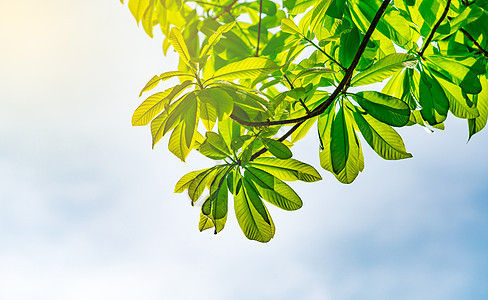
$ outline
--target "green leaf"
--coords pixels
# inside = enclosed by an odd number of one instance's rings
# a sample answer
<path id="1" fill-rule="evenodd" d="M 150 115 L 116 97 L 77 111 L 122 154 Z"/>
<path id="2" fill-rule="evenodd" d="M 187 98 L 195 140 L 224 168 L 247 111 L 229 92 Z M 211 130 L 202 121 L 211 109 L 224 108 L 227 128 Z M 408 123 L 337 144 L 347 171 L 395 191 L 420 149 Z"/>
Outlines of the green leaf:
<path id="1" fill-rule="evenodd" d="M 179 180 L 175 186 L 174 194 L 175 193 L 180 193 L 184 191 L 189 187 L 191 183 L 197 176 L 210 170 L 212 168 L 206 168 L 208 169 L 199 170 L 190 172 L 185 175 Z"/>
<path id="2" fill-rule="evenodd" d="M 190 150 L 192 147 L 192 145 L 194 141 L 194 137 L 197 129 L 199 117 L 199 111 L 198 106 L 196 101 L 191 101 L 185 113 L 184 119 L 185 129 L 185 137 L 186 145 Z"/>
<path id="3" fill-rule="evenodd" d="M 299 29 L 295 23 L 294 23 L 293 19 L 289 18 L 286 18 L 281 20 L 281 30 L 284 32 L 291 34 L 301 35 L 301 33 Z"/>
<path id="4" fill-rule="evenodd" d="M 308 9 L 316 4 L 317 0 L 297 0 L 293 2 L 294 4 L 293 8 L 290 10 L 290 14 L 293 15 L 300 14 L 304 12 Z"/>
<path id="5" fill-rule="evenodd" d="M 141 104 L 135 111 L 132 118 L 132 126 L 141 126 L 146 125 L 158 114 L 177 96 L 188 87 L 191 83 L 191 81 L 186 81 L 181 84 L 174 87 L 168 89 L 163 92 L 157 93 L 149 97 L 145 100 Z"/>
<path id="6" fill-rule="evenodd" d="M 229 118 L 227 118 L 219 122 L 218 127 L 218 131 L 220 135 L 224 140 L 227 145 L 232 145 L 232 143 L 233 139 L 241 135 L 241 131 L 242 127 L 236 122 Z"/>
<path id="7" fill-rule="evenodd" d="M 255 139 L 253 139 L 242 152 L 240 158 L 240 165 L 242 166 L 246 166 L 248 163 L 253 153 L 254 147 Z"/>
<path id="8" fill-rule="evenodd" d="M 170 138 L 168 145 L 168 149 L 176 156 L 182 161 L 184 162 L 186 158 L 190 151 L 190 148 L 186 145 L 185 136 L 185 125 L 184 123 L 180 123 L 173 131 Z"/>
<path id="9" fill-rule="evenodd" d="M 128 4 L 129 9 L 136 20 L 137 24 L 141 21 L 145 11 L 146 11 L 150 3 L 150 0 L 130 0 Z"/>
<path id="10" fill-rule="evenodd" d="M 353 126 L 353 121 L 349 109 L 345 110 L 342 107 L 334 119 L 334 110 L 330 109 L 320 116 L 318 122 L 318 128 L 321 145 L 321 150 L 319 153 L 320 163 L 323 168 L 333 173 L 340 182 L 348 184 L 353 182 L 357 176 L 364 168 L 364 161 L 359 140 L 356 135 Z M 337 117 L 349 120 L 344 124 L 346 137 L 340 136 L 338 137 L 345 140 L 337 143 L 345 148 L 347 147 L 347 152 L 336 146 L 333 149 L 333 139 L 332 132 L 335 122 L 340 122 L 341 120 Z M 333 163 L 333 159 L 337 159 L 337 157 L 344 160 L 344 167 L 338 171 L 334 170 Z M 342 110 L 343 117 L 339 116 Z"/>
<path id="11" fill-rule="evenodd" d="M 232 113 L 233 107 L 233 100 L 231 96 L 222 88 L 217 87 L 215 88 L 207 88 L 202 90 L 198 92 L 197 96 L 200 101 L 204 103 L 208 106 L 212 106 L 215 110 L 220 121 L 225 119 Z M 207 130 L 210 130 L 207 126 Z"/>
<path id="12" fill-rule="evenodd" d="M 168 117 L 165 126 L 165 132 L 171 129 L 171 125 L 168 127 L 169 122 L 173 122 L 176 127 L 173 131 L 169 141 L 168 148 L 172 153 L 183 161 L 185 160 L 193 146 L 196 130 L 198 124 L 199 112 L 197 104 L 194 98 L 179 105 Z M 182 113 L 178 114 L 178 119 L 171 119 L 179 108 L 185 111 L 182 123 L 179 120 Z"/>
<path id="13" fill-rule="evenodd" d="M 395 160 L 409 158 L 413 156 L 409 153 L 407 153 L 403 142 L 400 136 L 393 128 L 388 125 L 383 123 L 368 115 L 357 112 L 353 114 L 356 123 L 360 131 L 364 138 L 374 151 L 381 157 L 388 160 Z"/>
<path id="14" fill-rule="evenodd" d="M 334 112 L 331 108 L 331 105 L 323 114 L 319 116 L 317 123 L 317 127 L 320 144 L 320 148 L 319 155 L 321 167 L 326 170 L 333 172 L 331 161 L 330 147 L 331 137 L 331 130 L 332 126 L 331 125 L 334 118 Z"/>
<path id="15" fill-rule="evenodd" d="M 143 16 L 142 21 L 143 28 L 148 35 L 152 38 L 153 36 L 153 29 L 155 18 L 157 21 L 157 17 L 155 13 L 155 8 L 154 4 L 155 0 L 150 0 L 150 4 L 149 5 L 145 11 Z"/>
<path id="16" fill-rule="evenodd" d="M 219 173 L 213 180 L 212 184 L 211 182 L 210 194 L 205 201 L 202 206 L 202 213 L 210 218 L 215 225 L 215 235 L 219 232 L 224 228 L 227 216 L 228 204 L 228 191 L 227 182 L 226 178 L 228 167 L 224 167 Z"/>
<path id="17" fill-rule="evenodd" d="M 462 88 L 465 93 L 472 94 L 476 94 L 480 93 L 482 88 L 479 80 L 476 73 L 474 72 L 468 67 L 452 59 L 448 59 L 441 55 L 429 55 L 425 57 L 428 65 L 433 65 L 438 68 L 446 71 L 448 75 L 452 78 L 454 83 L 458 84 Z"/>
<path id="18" fill-rule="evenodd" d="M 225 24 L 219 27 L 216 32 L 209 37 L 208 42 L 202 49 L 201 51 L 200 58 L 204 58 L 208 53 L 209 50 L 219 42 L 221 38 L 223 33 L 225 33 L 229 31 L 235 26 L 236 22 L 234 22 L 236 21 Z"/>
<path id="19" fill-rule="evenodd" d="M 306 135 L 317 120 L 317 116 L 313 118 L 309 119 L 301 124 L 297 130 L 292 133 L 291 140 L 292 143 L 295 143 L 302 138 L 306 136 Z"/>
<path id="20" fill-rule="evenodd" d="M 243 146 L 245 142 L 253 137 L 254 136 L 248 135 L 242 135 L 244 136 L 239 136 L 232 140 L 231 144 L 231 148 L 233 151 L 237 151 Z"/>
<path id="21" fill-rule="evenodd" d="M 212 220 L 202 213 L 200 213 L 199 227 L 199 231 L 201 232 L 207 229 L 213 228 L 214 226 Z"/>
<path id="22" fill-rule="evenodd" d="M 352 95 L 357 102 L 366 112 L 380 121 L 393 126 L 400 127 L 405 125 L 408 123 L 410 116 L 410 110 L 407 104 L 399 99 L 382 93 L 371 91 L 364 92 L 359 92 Z"/>
<path id="23" fill-rule="evenodd" d="M 223 167 L 222 165 L 219 165 L 202 172 L 193 179 L 188 187 L 188 194 L 193 203 L 198 200 L 209 183 L 211 183 L 215 177 Z"/>
<path id="24" fill-rule="evenodd" d="M 300 180 L 306 182 L 313 182 L 321 180 L 322 178 L 318 172 L 312 166 L 294 159 L 280 159 L 269 157 L 259 157 L 248 164 L 253 167 L 264 171 L 282 180 L 287 181 L 291 181 Z"/>
<path id="25" fill-rule="evenodd" d="M 340 37 L 339 59 L 342 65 L 346 68 L 350 66 L 354 58 L 359 47 L 360 41 L 360 35 L 358 30 L 355 26 L 353 28 L 342 33 Z"/>
<path id="26" fill-rule="evenodd" d="M 262 141 L 264 145 L 275 157 L 283 159 L 287 159 L 292 157 L 292 153 L 288 147 L 281 142 L 277 140 L 266 138 L 261 138 Z"/>
<path id="27" fill-rule="evenodd" d="M 191 92 L 181 97 L 178 101 L 174 103 L 170 106 L 169 111 L 168 117 L 164 126 L 163 136 L 168 132 L 174 128 L 181 122 L 183 116 L 184 120 L 186 112 L 194 102 L 196 105 L 195 93 Z"/>
<path id="28" fill-rule="evenodd" d="M 213 132 L 209 131 L 206 134 L 206 139 L 199 149 L 200 153 L 212 159 L 216 160 L 220 160 L 225 158 L 232 155 L 231 154 L 223 138 L 219 135 Z"/>
<path id="29" fill-rule="evenodd" d="M 335 73 L 337 72 L 333 70 L 328 68 L 322 67 L 310 67 L 312 68 L 307 68 L 301 71 L 296 75 L 296 79 L 294 81 L 302 76 L 306 75 L 321 74 L 328 74 Z"/>
<path id="30" fill-rule="evenodd" d="M 264 171 L 250 167 L 247 167 L 243 177 L 252 182 L 262 198 L 272 204 L 282 209 L 290 211 L 292 210 L 296 210 L 302 207 L 303 203 L 299 196 L 288 185 L 272 175 Z"/>
<path id="31" fill-rule="evenodd" d="M 357 136 L 351 125 L 351 126 L 348 126 L 349 138 L 349 156 L 348 156 L 345 168 L 339 173 L 334 175 L 341 183 L 348 184 L 352 183 L 356 178 L 360 172 L 364 170 L 364 160 L 361 147 L 359 140 Z"/>
<path id="32" fill-rule="evenodd" d="M 436 79 L 430 76 L 426 72 L 422 72 L 420 77 L 419 90 L 419 102 L 422 107 L 421 112 L 423 119 L 427 121 L 431 125 L 435 125 L 443 122 L 447 118 L 447 114 L 449 109 L 449 102 L 442 88 L 439 84 Z"/>
<path id="33" fill-rule="evenodd" d="M 202 101 L 198 101 L 200 112 L 200 117 L 205 127 L 208 131 L 212 130 L 216 122 L 217 118 L 217 112 L 215 106 L 209 103 L 204 102 Z"/>
<path id="34" fill-rule="evenodd" d="M 478 110 L 474 104 L 469 99 L 466 94 L 464 94 L 459 86 L 437 76 L 436 78 L 443 89 L 445 94 L 449 101 L 449 110 L 457 117 L 466 119 L 470 119 L 477 118 L 480 114 Z"/>
<path id="35" fill-rule="evenodd" d="M 321 0 L 314 4 L 312 12 L 310 27 L 310 31 L 312 32 L 316 31 L 316 30 L 318 26 L 323 24 L 323 20 L 328 9 L 331 4 L 332 0 Z"/>
<path id="36" fill-rule="evenodd" d="M 150 90 L 157 86 L 160 81 L 164 81 L 171 78 L 176 77 L 182 78 L 182 79 L 190 77 L 193 77 L 193 75 L 180 71 L 171 71 L 163 73 L 162 74 L 158 76 L 156 75 L 149 81 L 141 91 L 139 95 L 139 98 L 145 92 Z"/>
<path id="37" fill-rule="evenodd" d="M 152 121 L 151 124 L 152 145 L 152 149 L 154 147 L 159 140 L 164 136 L 164 128 L 167 121 L 167 119 L 169 112 L 168 110 L 165 110 Z"/>
<path id="38" fill-rule="evenodd" d="M 251 57 L 237 62 L 231 63 L 223 67 L 216 71 L 211 80 L 223 80 L 246 79 L 253 79 L 262 74 L 271 72 L 279 68 L 274 62 L 266 58 L 260 57 Z"/>
<path id="39" fill-rule="evenodd" d="M 481 77 L 482 92 L 474 96 L 474 101 L 479 112 L 479 117 L 472 119 L 468 120 L 469 130 L 469 139 L 475 134 L 481 130 L 486 126 L 488 115 L 488 81 L 486 75 Z"/>
<path id="40" fill-rule="evenodd" d="M 394 53 L 396 54 L 391 54 L 381 59 L 373 65 L 367 69 L 355 75 L 351 81 L 351 86 L 358 86 L 370 84 L 382 81 L 394 75 L 406 67 L 413 68 L 418 62 L 416 58 L 410 54 L 398 53 Z"/>
<path id="41" fill-rule="evenodd" d="M 332 169 L 335 174 L 339 173 L 345 168 L 348 155 L 349 155 L 349 147 L 348 134 L 346 126 L 346 121 L 343 107 L 341 107 L 332 122 L 330 140 L 331 138 L 330 147 L 331 157 Z"/>
<path id="42" fill-rule="evenodd" d="M 190 69 L 194 69 L 193 68 L 190 63 L 190 59 L 191 59 L 187 46 L 182 35 L 180 31 L 177 27 L 172 27 L 170 33 L 169 40 L 171 44 L 175 50 L 180 56 L 181 59 L 187 64 Z"/>
<path id="43" fill-rule="evenodd" d="M 234 205 L 236 217 L 239 225 L 245 236 L 249 239 L 261 242 L 268 242 L 274 235 L 275 231 L 275 227 L 270 215 L 263 203 L 254 187 L 245 179 L 243 178 L 243 183 L 242 187 L 234 200 Z"/>

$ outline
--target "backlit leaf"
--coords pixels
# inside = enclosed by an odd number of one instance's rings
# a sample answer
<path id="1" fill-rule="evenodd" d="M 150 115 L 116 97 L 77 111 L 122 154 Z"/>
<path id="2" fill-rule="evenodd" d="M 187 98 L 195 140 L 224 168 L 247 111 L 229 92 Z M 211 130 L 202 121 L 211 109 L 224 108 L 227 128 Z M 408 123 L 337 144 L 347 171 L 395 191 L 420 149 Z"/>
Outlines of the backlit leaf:
<path id="1" fill-rule="evenodd" d="M 243 184 L 238 194 L 235 196 L 234 203 L 235 212 L 239 226 L 247 238 L 261 242 L 267 242 L 274 236 L 275 230 L 274 224 L 267 210 L 254 187 L 245 179 L 243 178 Z"/>
<path id="2" fill-rule="evenodd" d="M 391 54 L 383 58 L 377 62 L 369 68 L 363 71 L 358 73 L 351 81 L 351 86 L 358 86 L 370 84 L 377 82 L 380 82 L 394 75 L 406 67 L 413 68 L 417 63 L 417 59 L 410 54 L 398 53 L 394 53 L 396 54 Z"/>
<path id="3" fill-rule="evenodd" d="M 359 92 L 352 95 L 353 97 L 363 109 L 365 109 L 367 113 L 379 120 L 390 125 L 400 127 L 405 125 L 408 123 L 410 115 L 410 109 L 406 103 L 394 97 L 377 92 L 371 91 L 367 91 L 363 92 Z"/>
<path id="4" fill-rule="evenodd" d="M 262 198 L 272 204 L 284 210 L 296 210 L 302 207 L 303 204 L 300 198 L 288 185 L 272 175 L 264 171 L 250 167 L 247 167 L 243 177 L 253 182 L 254 186 L 257 190 Z"/>

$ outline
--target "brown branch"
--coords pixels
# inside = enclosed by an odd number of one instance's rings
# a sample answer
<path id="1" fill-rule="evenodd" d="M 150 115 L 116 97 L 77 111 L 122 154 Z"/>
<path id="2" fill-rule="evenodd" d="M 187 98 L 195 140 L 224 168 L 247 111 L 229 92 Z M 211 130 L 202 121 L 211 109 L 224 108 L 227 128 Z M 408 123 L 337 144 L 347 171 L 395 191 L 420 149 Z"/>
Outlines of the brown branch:
<path id="1" fill-rule="evenodd" d="M 482 48 L 480 44 L 465 30 L 461 28 L 459 30 L 472 42 L 485 57 L 488 57 L 488 51 Z"/>
<path id="2" fill-rule="evenodd" d="M 283 141 L 291 135 L 295 131 L 299 128 L 301 124 L 307 120 L 320 115 L 330 106 L 335 99 L 341 92 L 346 92 L 343 89 L 352 77 L 353 72 L 359 62 L 360 59 L 365 50 L 368 43 L 377 25 L 391 0 L 384 0 L 381 6 L 377 12 L 370 25 L 363 39 L 353 60 L 344 77 L 332 94 L 324 102 L 314 109 L 311 113 L 306 116 L 300 118 L 294 119 L 296 124 L 281 137 L 277 140 Z M 255 159 L 267 151 L 267 148 L 263 148 L 251 156 L 251 161 Z"/>
<path id="3" fill-rule="evenodd" d="M 213 18 L 213 20 L 216 20 L 225 13 L 230 13 L 231 10 L 233 6 L 237 1 L 238 0 L 233 0 L 230 4 L 222 7 L 223 9 L 222 11 Z"/>
<path id="4" fill-rule="evenodd" d="M 425 51 L 430 44 L 436 31 L 439 27 L 446 16 L 447 16 L 451 2 L 451 0 L 447 0 L 447 3 L 443 13 L 438 21 L 434 26 L 428 37 L 423 46 L 420 52 L 418 53 L 421 58 L 423 59 L 423 55 Z"/>

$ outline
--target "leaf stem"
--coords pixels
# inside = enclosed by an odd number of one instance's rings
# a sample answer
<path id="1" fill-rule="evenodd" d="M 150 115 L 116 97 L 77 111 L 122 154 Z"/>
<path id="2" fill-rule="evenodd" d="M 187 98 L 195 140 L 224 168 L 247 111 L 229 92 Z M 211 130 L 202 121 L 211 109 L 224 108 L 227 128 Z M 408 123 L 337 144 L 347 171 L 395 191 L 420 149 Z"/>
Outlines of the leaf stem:
<path id="1" fill-rule="evenodd" d="M 337 61 L 327 53 L 320 47 L 311 40 L 306 37 L 302 35 L 303 38 L 308 42 L 322 53 L 330 60 L 339 66 L 342 70 L 342 71 L 346 71 L 346 68 Z"/>
<path id="2" fill-rule="evenodd" d="M 256 52 L 255 56 L 258 57 L 259 55 L 259 50 L 260 38 L 261 32 L 262 14 L 263 0 L 260 0 L 259 20 L 258 29 L 258 34 L 257 41 Z"/>
<path id="3" fill-rule="evenodd" d="M 242 28 L 237 20 L 237 19 L 229 10 L 228 14 L 233 18 L 236 23 L 236 25 L 239 29 L 244 37 L 245 37 L 248 42 L 250 46 L 251 47 L 252 47 L 252 43 L 249 38 L 248 35 L 249 34 L 246 34 Z"/>
<path id="4" fill-rule="evenodd" d="M 310 111 L 301 98 L 299 98 L 299 101 L 305 110 L 306 110 L 307 114 L 310 114 Z M 283 76 L 286 80 L 290 86 L 290 89 L 294 89 L 293 83 L 292 83 L 286 75 L 285 73 Z"/>
<path id="5" fill-rule="evenodd" d="M 439 27 L 446 16 L 447 16 L 451 2 L 451 0 L 447 0 L 447 3 L 443 13 L 438 21 L 434 26 L 428 37 L 423 46 L 420 52 L 418 53 L 421 58 L 424 59 L 423 56 L 424 53 L 427 48 L 430 44 L 436 31 Z"/>

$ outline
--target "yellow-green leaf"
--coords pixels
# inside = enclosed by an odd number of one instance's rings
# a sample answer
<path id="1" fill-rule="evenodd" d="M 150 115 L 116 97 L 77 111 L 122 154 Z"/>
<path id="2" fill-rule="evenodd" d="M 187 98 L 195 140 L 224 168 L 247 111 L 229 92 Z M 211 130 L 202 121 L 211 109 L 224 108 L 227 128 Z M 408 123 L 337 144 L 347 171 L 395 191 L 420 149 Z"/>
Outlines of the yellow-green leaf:
<path id="1" fill-rule="evenodd" d="M 176 52 L 179 54 L 181 59 L 191 68 L 193 68 L 190 63 L 190 58 L 191 58 L 186 44 L 182 35 L 180 31 L 177 27 L 172 27 L 170 33 L 169 40 L 171 43 Z"/>
<path id="2" fill-rule="evenodd" d="M 260 169 L 284 181 L 292 181 L 299 180 L 307 182 L 312 182 L 317 181 L 322 179 L 319 173 L 312 166 L 294 159 L 280 159 L 269 157 L 259 157 L 248 164 L 251 166 Z"/>
<path id="3" fill-rule="evenodd" d="M 373 65 L 367 69 L 363 71 L 358 73 L 351 81 L 351 86 L 358 86 L 370 84 L 382 81 L 394 75 L 406 67 L 413 68 L 418 62 L 416 58 L 410 54 L 400 53 L 395 53 L 387 56 L 381 59 Z"/>
<path id="4" fill-rule="evenodd" d="M 216 71 L 211 80 L 227 80 L 255 78 L 263 73 L 268 73 L 278 69 L 278 66 L 272 61 L 266 58 L 260 57 L 251 57 L 243 60 L 231 63 L 223 67 Z"/>
<path id="5" fill-rule="evenodd" d="M 282 209 L 290 211 L 292 210 L 296 210 L 302 207 L 303 203 L 299 196 L 296 194 L 294 190 L 281 180 L 266 172 L 249 166 L 244 173 L 244 177 L 252 182 L 262 198 L 272 204 Z"/>
<path id="6" fill-rule="evenodd" d="M 274 235 L 275 231 L 275 227 L 270 215 L 256 191 L 249 184 L 247 180 L 243 179 L 244 184 L 242 186 L 234 200 L 234 205 L 236 217 L 240 228 L 248 239 L 255 240 L 261 242 L 268 242 Z"/>
<path id="7" fill-rule="evenodd" d="M 135 111 L 132 118 L 132 126 L 141 126 L 146 125 L 158 114 L 177 96 L 192 83 L 190 81 L 186 81 L 181 84 L 166 90 L 162 92 L 157 93 L 147 98 Z"/>

